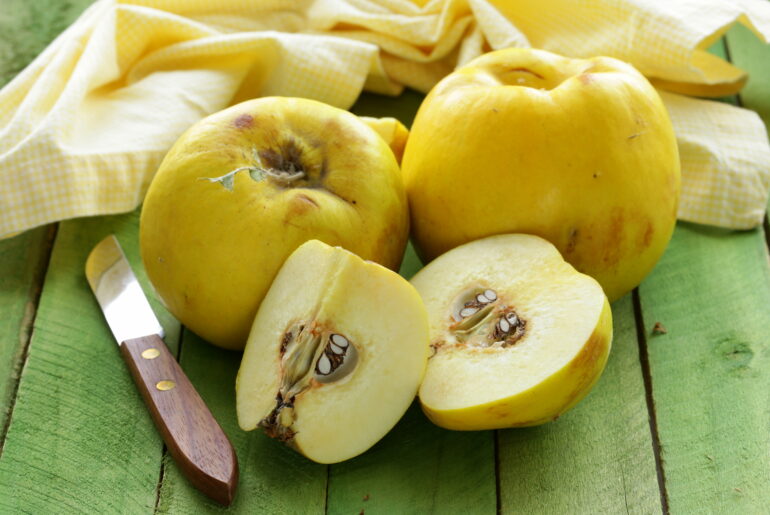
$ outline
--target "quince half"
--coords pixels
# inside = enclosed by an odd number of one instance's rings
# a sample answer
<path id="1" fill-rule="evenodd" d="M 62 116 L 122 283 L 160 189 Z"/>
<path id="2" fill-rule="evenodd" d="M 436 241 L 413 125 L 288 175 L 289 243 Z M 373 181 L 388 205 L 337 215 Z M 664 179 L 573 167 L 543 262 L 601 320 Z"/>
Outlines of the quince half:
<path id="1" fill-rule="evenodd" d="M 666 110 L 654 88 L 633 66 L 612 58 L 572 59 L 535 49 L 506 49 L 485 54 L 463 66 L 439 82 L 424 100 L 416 116 L 404 152 L 402 167 L 410 208 L 414 244 L 425 262 L 452 248 L 475 239 L 502 233 L 530 233 L 551 241 L 575 268 L 597 279 L 612 301 L 630 291 L 649 273 L 666 248 L 675 226 L 680 185 L 680 166 L 675 136 Z"/>
<path id="2" fill-rule="evenodd" d="M 313 240 L 299 247 L 285 262 L 258 311 L 243 356 L 236 383 L 236 400 L 238 420 L 242 429 L 251 430 L 260 427 L 269 435 L 285 443 L 310 459 L 322 463 L 340 462 L 364 452 L 385 435 L 403 415 L 414 399 L 425 370 L 429 348 L 427 315 L 419 295 L 407 281 L 397 274 L 375 263 L 367 262 L 347 251 Z"/>
<path id="3" fill-rule="evenodd" d="M 563 259 L 555 247 L 544 239 L 532 235 L 512 234 L 493 236 L 459 246 L 437 258 L 414 276 L 411 281 L 423 299 L 428 313 L 432 353 L 419 394 L 423 411 L 437 425 L 454 430 L 477 430 L 537 425 L 553 420 L 573 406 L 588 393 L 600 376 L 606 364 L 612 341 L 612 317 L 609 303 L 599 284 L 592 278 L 578 272 Z"/>

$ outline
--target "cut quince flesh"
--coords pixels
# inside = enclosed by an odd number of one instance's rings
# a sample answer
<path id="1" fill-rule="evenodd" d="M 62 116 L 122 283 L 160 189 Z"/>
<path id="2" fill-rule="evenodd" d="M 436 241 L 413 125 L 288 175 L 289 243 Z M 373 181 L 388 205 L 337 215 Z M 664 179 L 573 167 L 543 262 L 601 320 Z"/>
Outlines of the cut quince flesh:
<path id="1" fill-rule="evenodd" d="M 585 396 L 598 379 L 606 363 L 612 340 L 612 321 L 609 303 L 600 285 L 565 262 L 555 247 L 539 237 L 520 234 L 491 236 L 463 245 L 444 254 L 429 264 L 411 280 L 427 305 L 432 353 L 419 395 L 424 412 L 436 425 L 455 430 L 475 430 L 536 425 L 555 419 Z"/>
<path id="2" fill-rule="evenodd" d="M 269 436 L 279 439 L 310 459 L 322 463 L 339 462 L 364 452 L 386 434 L 402 416 L 414 399 L 424 373 L 429 352 L 427 314 L 417 291 L 396 273 L 342 249 L 311 240 L 298 248 L 283 265 L 257 313 L 244 353 L 236 382 L 237 415 L 241 428 L 248 431 L 261 426 Z"/>

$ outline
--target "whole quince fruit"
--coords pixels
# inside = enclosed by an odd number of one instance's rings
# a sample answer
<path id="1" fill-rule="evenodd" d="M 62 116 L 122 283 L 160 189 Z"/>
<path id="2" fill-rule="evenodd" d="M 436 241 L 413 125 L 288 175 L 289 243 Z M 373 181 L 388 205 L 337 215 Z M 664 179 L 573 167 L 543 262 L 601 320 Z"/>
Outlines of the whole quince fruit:
<path id="1" fill-rule="evenodd" d="M 441 80 L 423 101 L 410 132 L 403 157 L 402 170 L 409 200 L 414 244 L 425 262 L 465 242 L 500 233 L 528 233 L 548 239 L 576 269 L 597 279 L 611 301 L 617 299 L 639 284 L 664 252 L 675 226 L 680 184 L 680 167 L 676 141 L 668 114 L 653 86 L 631 66 L 613 58 L 571 59 L 534 49 L 507 49 L 484 54 Z"/>
<path id="2" fill-rule="evenodd" d="M 396 270 L 401 262 L 408 236 L 408 210 L 399 167 L 390 146 L 369 125 L 346 111 L 309 99 L 270 97 L 243 102 L 203 119 L 185 132 L 166 155 L 150 186 L 141 212 L 140 237 L 142 258 L 149 278 L 166 307 L 186 326 L 213 344 L 230 349 L 242 349 L 261 301 L 285 259 L 304 242 L 313 239 L 344 248 L 364 258 Z"/>

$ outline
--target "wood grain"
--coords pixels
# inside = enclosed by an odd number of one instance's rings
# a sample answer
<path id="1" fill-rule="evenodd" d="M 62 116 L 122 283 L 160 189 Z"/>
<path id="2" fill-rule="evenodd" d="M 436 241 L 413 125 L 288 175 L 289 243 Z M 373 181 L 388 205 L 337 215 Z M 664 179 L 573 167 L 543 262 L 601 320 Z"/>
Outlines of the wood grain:
<path id="1" fill-rule="evenodd" d="M 631 297 L 629 294 L 613 304 L 613 345 L 607 366 L 597 385 L 585 399 L 555 422 L 532 428 L 503 430 L 499 432 L 499 471 L 501 513 L 658 513 L 662 511 L 637 342 L 636 327 Z"/>
<path id="2" fill-rule="evenodd" d="M 21 369 L 25 360 L 33 322 L 37 309 L 37 304 L 49 258 L 55 228 L 51 226 L 37 229 L 10 239 L 0 241 L 0 261 L 3 265 L 0 269 L 0 320 L 0 455 L 1 457 L 8 419 L 12 412 Z"/>
<path id="3" fill-rule="evenodd" d="M 0 513 L 33 513 L 74 512 L 83 513 L 150 512 L 155 506 L 163 444 L 122 360 L 117 346 L 85 279 L 84 264 L 89 250 L 109 233 L 116 233 L 145 291 L 149 291 L 146 276 L 138 265 L 137 214 L 63 222 L 59 228 L 34 325 L 27 361 L 22 373 L 15 406 L 0 461 Z M 178 325 L 152 297 L 150 302 L 166 332 L 166 341 L 175 352 L 179 333 Z"/>
<path id="4" fill-rule="evenodd" d="M 764 230 L 735 232 L 680 222 L 668 250 L 653 273 L 640 287 L 645 334 L 669 505 L 672 513 L 700 511 L 706 508 L 713 512 L 763 513 L 770 503 L 770 464 L 766 458 L 770 442 L 770 413 L 767 408 L 770 397 L 770 343 L 766 337 L 770 314 L 764 308 L 770 300 L 770 273 Z M 718 56 L 727 57 L 750 73 L 749 83 L 740 96 L 744 104 L 749 97 L 760 112 L 770 97 L 766 89 L 760 92 L 756 85 L 765 79 L 770 48 L 759 49 L 742 27 L 733 27 L 724 41 L 709 49 Z M 652 330 L 657 322 L 667 329 L 665 335 Z M 731 97 L 722 100 L 735 104 L 738 99 Z"/>
<path id="5" fill-rule="evenodd" d="M 363 510 L 367 514 L 427 514 L 496 513 L 495 465 L 493 432 L 455 432 L 442 429 L 429 422 L 416 401 L 404 417 L 388 435 L 371 449 L 357 458 L 331 466 L 328 491 L 328 514 L 359 513 Z"/>
<path id="6" fill-rule="evenodd" d="M 212 499 L 226 506 L 231 505 L 238 483 L 238 464 L 234 449 L 219 425 L 159 335 L 149 335 L 127 340 L 120 345 L 121 353 L 149 410 L 155 424 L 176 464 L 193 486 Z"/>
<path id="7" fill-rule="evenodd" d="M 43 277 L 50 252 L 50 243 L 46 241 L 53 237 L 56 225 L 39 228 L 0 242 L 0 260 L 3 264 L 0 274 L 0 356 L 0 450 L 3 444 L 9 416 L 12 408 L 20 371 L 24 361 Z M 93 0 L 64 0 L 53 2 L 37 2 L 26 0 L 3 0 L 0 18 L 0 88 L 7 83 L 31 61 L 90 4 Z"/>
<path id="8" fill-rule="evenodd" d="M 732 232 L 680 222 L 668 251 L 653 273 L 640 288 L 651 377 L 669 504 L 672 513 L 700 512 L 706 507 L 713 512 L 763 513 L 770 504 L 770 461 L 766 458 L 770 444 L 770 341 L 767 336 L 770 325 L 770 279 L 763 231 Z M 652 329 L 657 322 L 666 328 L 666 334 L 655 334 Z"/>

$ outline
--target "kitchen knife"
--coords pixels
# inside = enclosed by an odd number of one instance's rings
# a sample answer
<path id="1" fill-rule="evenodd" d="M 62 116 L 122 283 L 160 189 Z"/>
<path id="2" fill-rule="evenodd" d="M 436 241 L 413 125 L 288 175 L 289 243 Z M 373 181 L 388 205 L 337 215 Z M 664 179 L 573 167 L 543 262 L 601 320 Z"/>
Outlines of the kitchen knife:
<path id="1" fill-rule="evenodd" d="M 238 466 L 235 452 L 227 437 L 162 340 L 163 331 L 114 235 L 110 235 L 95 246 L 86 260 L 86 277 L 117 341 L 122 355 L 160 433 L 176 463 L 194 486 L 208 496 L 222 504 L 228 505 L 232 502 L 238 482 Z"/>

